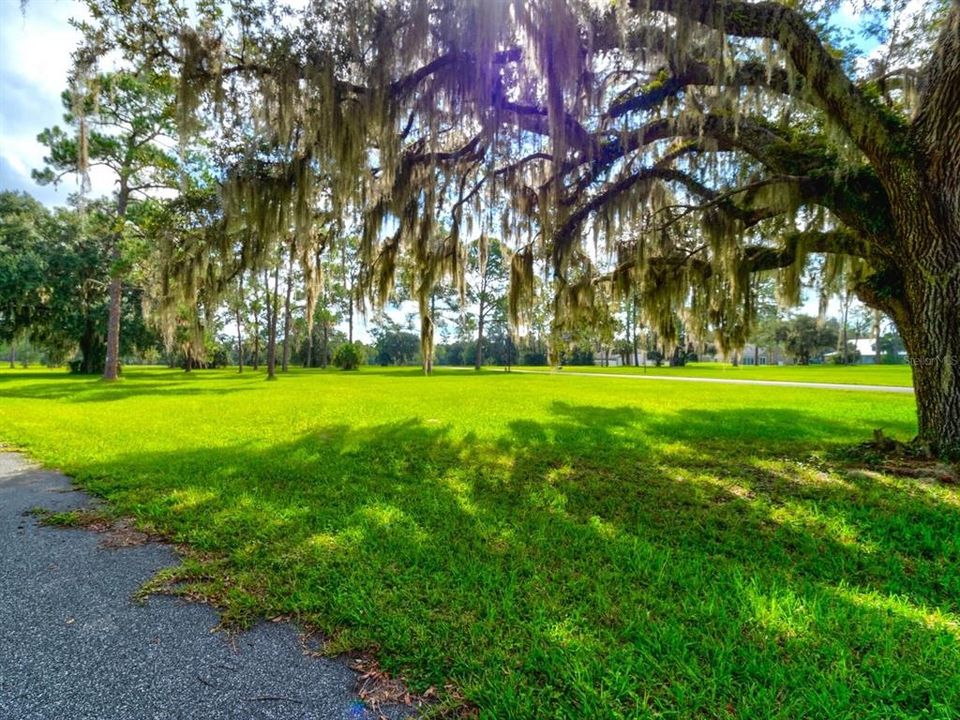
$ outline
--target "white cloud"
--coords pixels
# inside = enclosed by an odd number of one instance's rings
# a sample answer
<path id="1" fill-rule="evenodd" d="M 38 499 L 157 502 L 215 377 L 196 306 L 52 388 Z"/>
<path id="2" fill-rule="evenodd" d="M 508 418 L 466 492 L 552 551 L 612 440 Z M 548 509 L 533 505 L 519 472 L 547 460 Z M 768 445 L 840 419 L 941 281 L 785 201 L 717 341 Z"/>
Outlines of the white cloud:
<path id="1" fill-rule="evenodd" d="M 30 0 L 22 13 L 18 0 L 0 0 L 0 152 L 2 189 L 25 190 L 49 205 L 64 204 L 68 195 L 79 188 L 75 179 L 66 178 L 58 189 L 40 187 L 30 177 L 31 170 L 42 167 L 45 148 L 36 141 L 36 135 L 44 128 L 63 123 L 63 108 L 60 97 L 66 87 L 72 52 L 80 40 L 80 35 L 69 23 L 70 17 L 85 17 L 85 7 L 72 0 Z M 92 195 L 110 194 L 114 183 L 109 173 L 99 172 L 92 175 Z"/>

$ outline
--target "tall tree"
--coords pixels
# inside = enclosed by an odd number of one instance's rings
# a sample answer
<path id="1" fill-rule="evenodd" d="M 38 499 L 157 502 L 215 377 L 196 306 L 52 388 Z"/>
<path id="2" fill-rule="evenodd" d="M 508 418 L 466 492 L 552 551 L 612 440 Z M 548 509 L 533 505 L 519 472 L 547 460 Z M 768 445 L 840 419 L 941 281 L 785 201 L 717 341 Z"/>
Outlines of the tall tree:
<path id="1" fill-rule="evenodd" d="M 281 366 L 281 372 L 287 372 L 289 368 L 291 345 L 292 317 L 292 310 L 291 308 L 294 270 L 294 247 L 291 246 L 285 273 L 285 287 L 283 336 Z"/>
<path id="2" fill-rule="evenodd" d="M 132 199 L 158 189 L 176 187 L 176 159 L 162 143 L 175 135 L 174 109 L 175 85 L 169 76 L 147 73 L 134 74 L 118 72 L 90 76 L 82 72 L 75 75 L 72 88 L 63 94 L 63 102 L 67 110 L 63 120 L 76 131 L 68 133 L 56 126 L 41 132 L 37 139 L 49 150 L 43 171 L 34 171 L 34 178 L 42 184 L 57 183 L 66 175 L 81 175 L 83 187 L 87 185 L 87 173 L 92 167 L 108 168 L 116 177 L 115 217 L 114 230 L 105 238 L 112 263 L 109 291 L 109 310 L 103 379 L 116 381 L 119 367 L 121 304 L 124 278 L 130 267 L 130 243 L 126 242 L 128 231 L 128 211 Z"/>
<path id="3" fill-rule="evenodd" d="M 776 336 L 777 340 L 784 343 L 786 351 L 795 358 L 798 364 L 805 365 L 809 364 L 810 360 L 826 350 L 835 346 L 839 335 L 835 320 L 824 324 L 818 322 L 816 318 L 804 315 L 800 315 L 790 319 L 780 322 Z"/>
<path id="4" fill-rule="evenodd" d="M 485 331 L 491 321 L 496 319 L 498 314 L 505 314 L 505 302 L 509 277 L 500 240 L 481 235 L 476 244 L 475 250 L 471 251 L 470 260 L 474 267 L 475 282 L 468 285 L 468 299 L 476 304 L 476 318 L 477 336 L 474 366 L 477 371 L 483 366 Z"/>

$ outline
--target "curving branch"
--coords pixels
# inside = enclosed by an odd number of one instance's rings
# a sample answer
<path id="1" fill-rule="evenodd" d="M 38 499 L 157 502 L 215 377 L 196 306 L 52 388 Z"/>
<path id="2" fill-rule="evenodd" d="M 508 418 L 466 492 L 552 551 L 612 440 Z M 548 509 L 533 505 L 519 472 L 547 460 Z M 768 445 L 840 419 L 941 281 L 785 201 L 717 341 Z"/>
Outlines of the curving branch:
<path id="1" fill-rule="evenodd" d="M 960 167 L 955 144 L 960 135 L 960 0 L 952 0 L 951 6 L 934 49 L 933 55 L 921 78 L 922 89 L 914 124 L 920 140 L 931 153 L 931 176 L 938 182 L 951 189 L 956 193 L 960 192 Z M 954 203 L 954 211 L 960 210 L 960 199 Z"/>
<path id="2" fill-rule="evenodd" d="M 766 65 L 753 61 L 742 64 L 731 76 L 718 81 L 716 73 L 708 64 L 701 62 L 689 62 L 682 73 L 664 76 L 666 71 L 661 71 L 660 76 L 646 85 L 638 95 L 616 102 L 608 110 L 605 116 L 615 119 L 632 112 L 653 110 L 668 99 L 676 97 L 688 87 L 693 86 L 718 85 L 729 87 L 766 87 L 783 95 L 799 95 L 805 85 L 799 77 L 792 82 L 783 68 L 775 68 L 768 72 Z"/>
<path id="3" fill-rule="evenodd" d="M 844 72 L 838 60 L 829 53 L 818 36 L 799 12 L 776 2 L 751 3 L 740 0 L 631 0 L 630 5 L 637 13 L 646 10 L 663 12 L 674 16 L 687 18 L 733 36 L 749 38 L 764 38 L 777 41 L 789 57 L 795 68 L 805 79 L 811 101 L 823 110 L 841 126 L 867 157 L 882 167 L 889 167 L 893 159 L 892 141 L 901 131 L 900 125 L 864 94 Z"/>

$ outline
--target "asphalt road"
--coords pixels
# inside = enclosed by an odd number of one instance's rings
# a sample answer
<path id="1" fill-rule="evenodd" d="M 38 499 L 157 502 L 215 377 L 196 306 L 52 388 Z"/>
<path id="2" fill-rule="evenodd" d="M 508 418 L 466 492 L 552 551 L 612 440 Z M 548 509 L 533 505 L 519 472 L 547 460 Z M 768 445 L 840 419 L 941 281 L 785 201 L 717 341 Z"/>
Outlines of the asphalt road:
<path id="1" fill-rule="evenodd" d="M 738 379 L 697 377 L 687 376 L 622 373 L 600 373 L 564 370 L 559 371 L 545 370 L 527 370 L 514 367 L 511 371 L 519 373 L 614 378 L 618 378 L 638 380 L 650 380 L 723 384 L 805 388 L 839 390 L 894 393 L 901 394 L 913 394 L 913 387 L 906 387 L 882 385 L 864 385 L 832 383 Z"/>
<path id="2" fill-rule="evenodd" d="M 58 473 L 41 470 L 17 454 L 0 452 L 0 720 L 70 720 L 276 718 L 360 720 L 379 717 L 362 704 L 354 691 L 357 675 L 338 659 L 316 659 L 303 655 L 295 627 L 265 622 L 236 637 L 213 631 L 219 620 L 212 608 L 167 597 L 153 597 L 141 606 L 130 599 L 139 586 L 160 569 L 178 562 L 171 549 L 153 543 L 121 549 L 99 548 L 101 536 L 87 530 L 66 530 L 39 526 L 29 510 L 40 507 L 58 511 L 90 504 L 90 498 L 72 489 L 69 479 Z M 387 716 L 401 715 L 401 708 L 391 708 Z"/>

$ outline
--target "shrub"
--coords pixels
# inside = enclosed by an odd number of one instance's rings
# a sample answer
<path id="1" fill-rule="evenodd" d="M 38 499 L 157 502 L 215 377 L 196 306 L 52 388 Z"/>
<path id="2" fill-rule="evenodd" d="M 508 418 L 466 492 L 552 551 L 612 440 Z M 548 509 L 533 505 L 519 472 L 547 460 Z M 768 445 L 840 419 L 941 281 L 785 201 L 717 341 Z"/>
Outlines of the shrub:
<path id="1" fill-rule="evenodd" d="M 333 364 L 342 370 L 356 370 L 362 362 L 363 358 L 362 350 L 356 344 L 350 343 L 344 343 L 337 348 L 333 356 Z"/>

